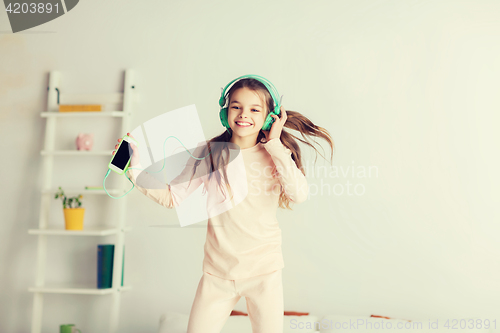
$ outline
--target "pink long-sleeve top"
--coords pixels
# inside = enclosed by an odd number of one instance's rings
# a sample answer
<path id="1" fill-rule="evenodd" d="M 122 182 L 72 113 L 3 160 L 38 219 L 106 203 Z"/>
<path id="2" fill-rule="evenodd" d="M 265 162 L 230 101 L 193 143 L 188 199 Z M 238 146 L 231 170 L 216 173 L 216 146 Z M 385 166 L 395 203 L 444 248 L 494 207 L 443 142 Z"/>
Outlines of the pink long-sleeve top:
<path id="1" fill-rule="evenodd" d="M 292 203 L 300 203 L 306 200 L 308 195 L 308 186 L 306 178 L 292 159 L 290 150 L 283 145 L 278 137 L 265 143 L 259 143 L 252 147 L 240 150 L 242 163 L 229 163 L 226 170 L 231 188 L 238 204 L 234 205 L 230 192 L 222 193 L 214 176 L 209 179 L 207 175 L 195 177 L 188 183 L 196 160 L 190 157 L 182 173 L 168 184 L 163 184 L 154 188 L 153 186 L 141 187 L 142 180 L 137 185 L 137 176 L 144 177 L 146 181 L 159 182 L 145 171 L 140 164 L 128 170 L 127 174 L 138 190 L 154 201 L 168 208 L 178 207 L 188 196 L 203 183 L 207 193 L 207 209 L 209 213 L 206 238 L 204 249 L 203 271 L 222 278 L 232 280 L 246 278 L 268 273 L 284 267 L 284 263 L 281 246 L 282 242 L 281 230 L 276 216 L 280 191 L 283 190 Z M 245 170 L 240 170 L 243 164 Z"/>

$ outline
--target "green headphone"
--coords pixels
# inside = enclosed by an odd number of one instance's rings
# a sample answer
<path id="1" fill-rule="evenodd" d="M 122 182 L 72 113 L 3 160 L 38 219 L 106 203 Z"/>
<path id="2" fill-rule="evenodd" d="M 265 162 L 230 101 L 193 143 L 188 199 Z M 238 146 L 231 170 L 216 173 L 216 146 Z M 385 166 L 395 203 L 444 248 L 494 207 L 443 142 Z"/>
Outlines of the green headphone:
<path id="1" fill-rule="evenodd" d="M 220 119 L 222 124 L 226 129 L 229 133 L 230 126 L 228 122 L 227 115 L 228 108 L 224 107 L 226 99 L 226 91 L 231 84 L 236 81 L 240 79 L 247 78 L 252 78 L 264 84 L 267 89 L 272 97 L 275 105 L 275 109 L 269 113 L 264 122 L 262 129 L 266 131 L 271 129 L 272 124 L 275 120 L 272 115 L 280 115 L 281 102 L 282 101 L 278 102 L 279 95 L 277 90 L 272 83 L 268 80 L 260 76 L 256 75 L 245 75 L 235 79 L 228 84 L 226 86 L 222 91 L 221 98 L 220 96 L 219 103 L 221 109 L 219 113 Z"/>

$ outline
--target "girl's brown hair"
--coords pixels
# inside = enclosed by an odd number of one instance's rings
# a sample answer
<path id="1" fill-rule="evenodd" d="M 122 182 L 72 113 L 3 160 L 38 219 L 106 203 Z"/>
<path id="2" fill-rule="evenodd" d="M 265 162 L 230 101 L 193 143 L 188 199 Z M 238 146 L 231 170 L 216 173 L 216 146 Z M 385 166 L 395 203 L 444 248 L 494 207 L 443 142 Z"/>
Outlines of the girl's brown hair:
<path id="1" fill-rule="evenodd" d="M 294 161 L 303 174 L 305 174 L 301 159 L 301 152 L 297 140 L 313 148 L 319 153 L 317 149 L 311 144 L 309 137 L 319 137 L 327 141 L 331 148 L 331 161 L 333 161 L 334 143 L 331 136 L 327 130 L 314 124 L 313 122 L 299 112 L 286 110 L 287 119 L 283 127 L 298 131 L 301 135 L 303 139 L 296 136 L 283 129 L 281 133 L 280 140 L 284 146 L 291 151 L 291 156 Z M 218 169 L 222 173 L 226 187 L 232 192 L 229 184 L 227 180 L 226 168 L 224 166 L 228 164 L 229 149 L 227 144 L 223 144 L 211 145 L 211 143 L 230 142 L 232 130 L 229 129 L 221 134 L 209 140 L 203 150 L 200 156 L 206 156 L 210 153 L 207 159 L 207 170 L 210 178 L 215 175 L 219 187 L 222 191 L 222 187 L 220 173 L 214 171 Z M 272 97 L 264 84 L 255 79 L 249 78 L 245 78 L 238 81 L 228 90 L 226 102 L 230 102 L 232 94 L 239 88 L 247 88 L 254 91 L 264 99 L 266 107 L 266 118 L 270 111 L 274 109 L 274 101 Z M 290 201 L 282 189 L 279 199 L 279 207 L 290 209 Z M 266 143 L 266 136 L 261 129 L 257 138 L 257 143 Z M 191 178 L 191 181 L 196 171 L 197 166 L 203 161 L 197 159 Z M 282 114 L 278 115 L 281 119 Z"/>

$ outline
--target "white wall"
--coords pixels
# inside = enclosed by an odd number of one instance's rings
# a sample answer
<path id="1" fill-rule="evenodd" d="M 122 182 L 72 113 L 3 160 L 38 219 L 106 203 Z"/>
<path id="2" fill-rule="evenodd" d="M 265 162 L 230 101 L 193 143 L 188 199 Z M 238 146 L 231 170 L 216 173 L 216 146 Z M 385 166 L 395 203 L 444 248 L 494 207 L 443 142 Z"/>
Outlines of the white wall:
<path id="1" fill-rule="evenodd" d="M 495 204 L 499 202 L 498 146 L 500 51 L 500 1 L 219 1 L 157 1 L 153 2 L 85 0 L 63 17 L 21 33 L 12 34 L 5 12 L 0 13 L 0 129 L 3 141 L 0 241 L 0 332 L 28 332 L 31 324 L 32 294 L 26 291 L 34 282 L 37 239 L 26 231 L 37 226 L 40 203 L 40 169 L 45 120 L 38 115 L 46 106 L 48 71 L 60 70 L 67 93 L 119 92 L 124 68 L 135 68 L 142 101 L 133 120 L 134 128 L 154 116 L 190 104 L 196 104 L 207 139 L 223 131 L 218 118 L 219 88 L 241 74 L 259 74 L 271 80 L 283 96 L 286 109 L 299 111 L 332 133 L 337 149 L 333 166 L 340 174 L 313 175 L 314 153 L 304 146 L 304 164 L 309 165 L 310 199 L 289 211 L 278 211 L 283 232 L 285 309 L 320 314 L 375 314 L 408 319 L 475 316 L 494 320 L 500 311 L 500 215 Z M 120 332 L 155 332 L 160 314 L 170 309 L 188 314 L 200 278 L 206 222 L 195 228 L 153 228 L 149 225 L 177 225 L 176 212 L 161 207 L 137 192 L 130 194 L 129 220 L 134 229 L 126 238 L 125 283 L 133 285 L 133 291 L 122 294 Z M 49 237 L 47 282 L 95 283 L 95 245 L 114 240 L 110 238 Z M 56 331 L 61 323 L 75 322 L 85 332 L 105 332 L 110 296 L 45 295 L 43 331 Z M 87 167 L 100 183 L 109 157 L 96 157 Z M 120 127 L 106 123 L 110 135 L 99 143 L 111 150 Z M 53 224 L 63 224 L 60 202 L 54 201 Z M 67 168 L 59 174 L 69 187 L 77 173 Z M 378 172 L 364 178 L 356 173 L 371 166 Z M 95 199 L 87 198 L 87 209 L 102 207 Z M 89 131 L 96 125 L 83 122 L 78 130 Z M 363 195 L 348 195 L 348 182 L 352 193 L 355 184 Z M 329 165 L 319 155 L 316 168 Z M 247 311 L 243 298 L 235 309 Z M 325 191 L 337 184 L 337 195 Z"/>

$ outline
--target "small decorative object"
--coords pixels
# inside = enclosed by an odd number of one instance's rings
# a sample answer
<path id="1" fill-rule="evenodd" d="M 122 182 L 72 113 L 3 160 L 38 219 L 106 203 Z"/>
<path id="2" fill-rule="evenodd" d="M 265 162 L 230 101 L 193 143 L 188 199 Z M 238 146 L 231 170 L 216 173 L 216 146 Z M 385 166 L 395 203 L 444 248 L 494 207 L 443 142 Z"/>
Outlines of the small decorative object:
<path id="1" fill-rule="evenodd" d="M 60 325 L 60 333 L 73 333 L 82 332 L 77 328 L 76 328 L 75 324 L 67 324 L 63 325 Z"/>
<path id="2" fill-rule="evenodd" d="M 59 105 L 59 112 L 98 112 L 102 110 L 101 105 L 71 105 L 67 104 L 69 105 Z"/>
<path id="3" fill-rule="evenodd" d="M 85 208 L 81 208 L 81 203 L 80 199 L 84 197 L 81 195 L 74 197 L 67 198 L 63 191 L 61 187 L 59 187 L 59 191 L 55 195 L 55 199 L 61 198 L 63 202 L 63 209 L 65 221 L 65 230 L 83 230 L 83 222 L 84 218 Z"/>
<path id="4" fill-rule="evenodd" d="M 76 144 L 77 150 L 86 150 L 90 151 L 92 149 L 93 143 L 94 134 L 92 133 L 89 134 L 79 133 L 76 139 Z"/>

